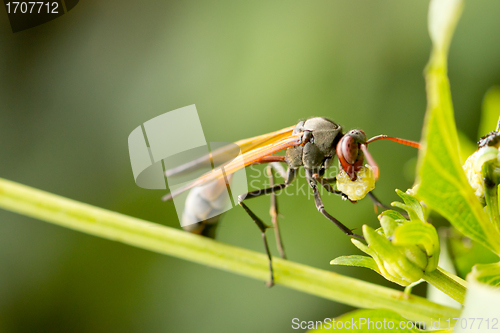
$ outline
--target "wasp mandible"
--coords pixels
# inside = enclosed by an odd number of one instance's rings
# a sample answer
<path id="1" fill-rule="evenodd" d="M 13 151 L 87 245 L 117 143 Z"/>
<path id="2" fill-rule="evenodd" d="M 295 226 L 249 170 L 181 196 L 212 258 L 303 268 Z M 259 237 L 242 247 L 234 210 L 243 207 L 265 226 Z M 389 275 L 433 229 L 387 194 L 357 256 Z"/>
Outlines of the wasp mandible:
<path id="1" fill-rule="evenodd" d="M 270 227 L 251 211 L 245 202 L 249 199 L 269 194 L 271 195 L 271 214 L 279 251 L 282 258 L 286 258 L 280 235 L 277 216 L 278 212 L 277 203 L 275 194 L 290 185 L 296 178 L 300 167 L 304 167 L 306 180 L 314 195 L 314 202 L 319 212 L 343 231 L 348 236 L 363 239 L 361 235 L 356 234 L 325 210 L 317 185 L 324 187 L 328 192 L 338 194 L 354 202 L 361 197 L 354 200 L 347 194 L 333 187 L 337 181 L 337 177 L 325 178 L 325 172 L 333 164 L 335 156 L 338 156 L 340 171 L 346 173 L 350 181 L 355 182 L 364 166 L 365 157 L 374 174 L 374 179 L 379 178 L 378 166 L 368 151 L 367 145 L 375 141 L 385 139 L 417 148 L 421 147 L 417 142 L 381 135 L 368 139 L 362 130 L 351 130 L 344 134 L 340 125 L 331 120 L 321 117 L 314 117 L 299 122 L 298 124 L 275 132 L 235 142 L 241 149 L 241 155 L 217 169 L 203 175 L 187 185 L 165 196 L 162 200 L 169 200 L 184 191 L 190 190 L 182 219 L 193 219 L 199 222 L 186 226 L 184 230 L 213 238 L 220 215 L 205 220 L 202 216 L 208 216 L 207 210 L 216 209 L 219 205 L 214 204 L 217 200 L 221 188 L 225 187 L 224 174 L 230 179 L 230 175 L 242 168 L 254 164 L 269 163 L 267 170 L 272 186 L 239 195 L 238 203 L 252 219 L 260 230 L 269 262 L 270 278 L 267 285 L 271 287 L 274 283 L 272 260 L 265 232 Z M 213 154 L 223 153 L 224 147 L 212 154 L 167 171 L 166 176 L 179 174 L 192 169 L 204 159 L 213 158 Z M 285 181 L 274 185 L 273 168 L 281 174 Z M 369 190 L 369 195 L 377 205 L 383 206 Z M 286 172 L 279 163 L 286 163 L 288 167 Z M 286 149 L 285 156 L 274 154 Z"/>

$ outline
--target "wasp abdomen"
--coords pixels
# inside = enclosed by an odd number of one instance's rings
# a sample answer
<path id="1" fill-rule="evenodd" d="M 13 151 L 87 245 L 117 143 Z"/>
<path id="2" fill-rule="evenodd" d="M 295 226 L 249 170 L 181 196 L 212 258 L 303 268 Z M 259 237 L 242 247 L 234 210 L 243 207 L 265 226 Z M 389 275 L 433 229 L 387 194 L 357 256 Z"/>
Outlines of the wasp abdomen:
<path id="1" fill-rule="evenodd" d="M 214 238 L 217 225 L 222 214 L 227 210 L 229 204 L 229 199 L 224 178 L 220 178 L 205 185 L 196 187 L 191 190 L 187 197 L 183 213 L 182 220 L 183 229 L 190 232 Z M 231 181 L 232 175 L 228 175 L 228 182 Z"/>

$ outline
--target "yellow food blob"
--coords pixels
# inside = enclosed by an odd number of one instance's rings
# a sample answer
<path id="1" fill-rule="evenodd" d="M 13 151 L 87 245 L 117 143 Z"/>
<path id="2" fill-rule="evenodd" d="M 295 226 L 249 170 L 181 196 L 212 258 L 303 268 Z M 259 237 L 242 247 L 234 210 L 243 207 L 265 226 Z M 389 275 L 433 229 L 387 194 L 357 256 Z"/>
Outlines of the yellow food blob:
<path id="1" fill-rule="evenodd" d="M 347 195 L 350 200 L 355 201 L 359 200 L 363 198 L 371 191 L 375 188 L 375 180 L 373 171 L 371 167 L 367 164 L 356 173 L 357 177 L 355 181 L 351 181 L 347 173 L 341 168 L 341 171 L 337 175 L 337 189 Z"/>

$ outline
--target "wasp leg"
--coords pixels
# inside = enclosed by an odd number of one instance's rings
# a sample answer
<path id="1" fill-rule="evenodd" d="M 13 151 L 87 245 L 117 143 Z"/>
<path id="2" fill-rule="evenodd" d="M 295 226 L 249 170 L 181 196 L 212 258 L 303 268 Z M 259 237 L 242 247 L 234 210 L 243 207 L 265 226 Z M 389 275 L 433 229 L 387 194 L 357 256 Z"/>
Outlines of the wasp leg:
<path id="1" fill-rule="evenodd" d="M 265 232 L 269 227 L 246 206 L 243 202 L 244 200 L 261 196 L 262 195 L 273 193 L 282 189 L 289 185 L 295 178 L 297 173 L 297 169 L 288 168 L 285 183 L 275 185 L 265 189 L 253 191 L 243 194 L 238 197 L 238 202 L 257 225 L 259 227 L 264 243 L 266 253 L 269 259 L 270 279 L 267 284 L 268 287 L 272 287 L 274 284 L 274 277 L 272 263 L 272 258 L 270 253 L 268 244 Z"/>
<path id="2" fill-rule="evenodd" d="M 278 205 L 275 191 L 270 194 L 270 199 L 271 203 L 270 208 L 270 213 L 273 225 L 275 230 L 275 234 L 277 247 L 281 257 L 286 260 L 286 255 L 284 249 L 283 243 L 282 243 L 278 220 Z M 274 183 L 273 166 L 269 165 L 267 168 L 267 173 L 269 177 L 271 187 L 274 187 Z"/>
<path id="3" fill-rule="evenodd" d="M 315 203 L 316 207 L 320 213 L 321 213 L 328 219 L 335 224 L 347 235 L 352 236 L 361 240 L 364 240 L 364 237 L 360 235 L 353 233 L 351 229 L 348 228 L 343 224 L 335 218 L 328 213 L 324 208 L 317 186 L 316 185 L 313 189 L 314 194 L 315 198 Z"/>
<path id="4" fill-rule="evenodd" d="M 314 179 L 322 185 L 329 193 L 333 193 L 341 196 L 345 199 L 351 201 L 348 196 L 341 191 L 334 189 L 331 185 L 331 184 L 336 182 L 336 177 L 320 177 L 316 175 L 318 174 L 313 174 L 312 177 Z"/>
<path id="5" fill-rule="evenodd" d="M 271 228 L 267 225 L 248 208 L 243 202 L 244 200 L 275 192 L 278 191 L 287 186 L 284 182 L 283 184 L 278 184 L 266 189 L 253 191 L 246 194 L 240 195 L 238 198 L 239 205 L 241 205 L 246 212 L 252 219 L 256 224 L 261 231 L 261 235 L 263 239 L 265 250 L 269 260 L 270 279 L 267 283 L 268 288 L 274 286 L 274 276 L 272 264 L 272 259 L 267 240 L 265 232 L 267 228 Z"/>
<path id="6" fill-rule="evenodd" d="M 312 170 L 306 168 L 306 177 L 313 191 L 315 200 L 315 204 L 317 209 L 321 213 L 338 227 L 347 235 L 357 238 L 361 240 L 365 240 L 363 236 L 353 233 L 351 229 L 348 228 L 338 220 L 329 214 L 325 209 L 317 186 L 317 181 L 313 175 Z"/>
<path id="7" fill-rule="evenodd" d="M 261 231 L 261 235 L 263 239 L 265 250 L 269 260 L 270 280 L 269 280 L 266 285 L 271 288 L 274 284 L 274 277 L 272 263 L 272 258 L 270 253 L 268 244 L 265 232 L 267 228 L 269 228 L 270 227 L 265 224 L 264 224 L 262 220 L 255 215 L 243 202 L 239 202 L 239 203 L 247 213 L 253 220 L 257 225 Z"/>
<path id="8" fill-rule="evenodd" d="M 317 176 L 317 174 L 313 174 L 312 177 L 314 179 L 322 185 L 329 193 L 333 193 L 339 195 L 348 200 L 349 200 L 348 196 L 342 192 L 338 190 L 335 190 L 330 184 L 336 182 L 336 177 L 326 178 L 322 178 Z"/>
<path id="9" fill-rule="evenodd" d="M 375 212 L 378 213 L 377 211 L 377 207 L 381 207 L 382 209 L 387 210 L 394 209 L 382 203 L 371 191 L 368 194 L 373 202 L 375 207 Z M 409 219 L 409 215 L 405 212 L 400 212 L 401 215 L 407 219 Z"/>
<path id="10" fill-rule="evenodd" d="M 326 182 L 331 183 L 335 183 L 337 181 L 336 177 L 323 177 L 322 179 Z"/>
<path id="11" fill-rule="evenodd" d="M 375 206 L 375 211 L 377 211 L 377 207 L 379 207 L 385 210 L 391 209 L 391 208 L 385 205 L 370 191 L 368 194 L 370 198 Z"/>

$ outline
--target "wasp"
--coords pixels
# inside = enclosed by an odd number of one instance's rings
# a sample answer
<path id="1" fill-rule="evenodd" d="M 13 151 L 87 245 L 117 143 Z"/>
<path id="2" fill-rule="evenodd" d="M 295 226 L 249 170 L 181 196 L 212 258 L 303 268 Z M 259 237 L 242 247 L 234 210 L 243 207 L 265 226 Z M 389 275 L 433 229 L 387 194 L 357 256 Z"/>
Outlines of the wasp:
<path id="1" fill-rule="evenodd" d="M 368 139 L 362 130 L 356 129 L 343 133 L 342 127 L 333 121 L 322 117 L 313 117 L 299 122 L 294 126 L 234 143 L 241 148 L 241 155 L 219 167 L 203 175 L 192 182 L 164 196 L 162 200 L 168 200 L 185 191 L 192 190 L 188 195 L 182 219 L 192 223 L 184 227 L 185 230 L 205 236 L 215 238 L 215 229 L 220 218 L 214 214 L 220 205 L 217 201 L 231 175 L 241 168 L 254 164 L 269 163 L 267 171 L 271 183 L 270 187 L 244 193 L 238 196 L 238 203 L 251 218 L 259 228 L 269 262 L 270 277 L 267 284 L 270 288 L 274 283 L 272 260 L 265 232 L 269 227 L 247 206 L 246 200 L 264 195 L 271 195 L 271 215 L 279 252 L 282 258 L 286 258 L 279 231 L 276 193 L 290 185 L 297 177 L 299 168 L 304 168 L 306 181 L 313 193 L 315 206 L 322 215 L 332 222 L 347 235 L 354 238 L 363 239 L 361 235 L 356 234 L 325 210 L 318 186 L 325 188 L 328 192 L 337 194 L 354 202 L 347 194 L 334 188 L 337 177 L 325 177 L 325 173 L 334 161 L 335 156 L 339 157 L 339 170 L 346 173 L 350 181 L 356 181 L 364 167 L 365 159 L 373 170 L 375 181 L 379 174 L 377 165 L 367 149 L 368 144 L 375 141 L 385 139 L 413 147 L 419 148 L 419 143 L 384 135 L 379 135 Z M 203 160 L 224 152 L 224 147 L 207 156 L 166 171 L 166 176 L 172 176 L 193 169 Z M 275 184 L 272 169 L 277 171 L 284 179 L 283 183 Z M 377 205 L 385 208 L 371 192 L 368 193 Z M 286 150 L 285 155 L 274 155 L 282 150 Z M 204 219 L 210 210 L 212 218 Z M 286 172 L 280 163 L 286 163 L 287 167 Z"/>

